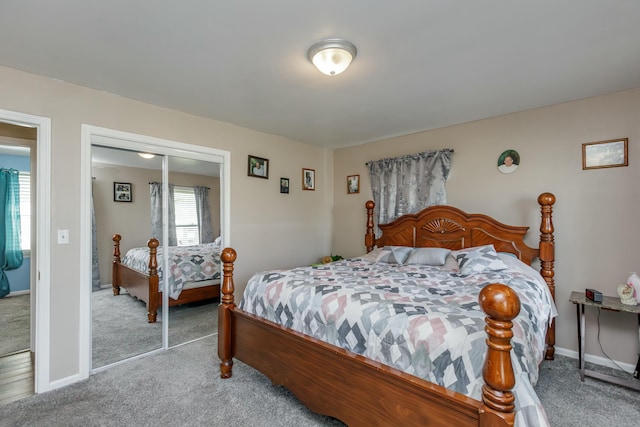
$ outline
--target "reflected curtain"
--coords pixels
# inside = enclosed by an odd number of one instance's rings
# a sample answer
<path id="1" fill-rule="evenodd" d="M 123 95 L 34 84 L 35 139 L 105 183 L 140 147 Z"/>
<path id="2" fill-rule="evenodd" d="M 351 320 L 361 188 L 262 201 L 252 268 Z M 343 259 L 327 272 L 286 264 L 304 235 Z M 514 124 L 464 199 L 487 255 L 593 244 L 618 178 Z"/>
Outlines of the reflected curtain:
<path id="1" fill-rule="evenodd" d="M 214 235 L 213 231 L 209 201 L 209 188 L 195 185 L 194 190 L 199 229 L 200 243 L 210 243 L 214 241 Z"/>
<path id="2" fill-rule="evenodd" d="M 163 226 L 162 213 L 163 198 L 162 189 L 162 183 L 152 182 L 150 185 L 151 221 L 151 228 L 152 236 L 162 241 L 162 230 Z M 168 246 L 177 246 L 177 240 L 175 216 L 174 191 L 175 186 L 173 184 L 169 184 L 168 205 Z"/>
<path id="3" fill-rule="evenodd" d="M 23 261 L 23 255 L 21 245 L 20 202 L 19 171 L 12 169 L 6 169 L 2 168 L 0 171 L 0 299 L 10 293 L 10 286 L 5 271 L 17 268 L 21 266 Z"/>
<path id="4" fill-rule="evenodd" d="M 98 254 L 97 233 L 97 229 L 94 202 L 93 193 L 92 189 L 91 198 L 91 209 L 92 231 L 92 290 L 96 291 L 101 289 L 101 285 L 100 276 Z"/>
<path id="5" fill-rule="evenodd" d="M 417 212 L 431 205 L 446 204 L 446 191 L 445 186 L 451 166 L 452 149 L 443 149 L 367 162 L 375 206 L 374 215 L 378 224 L 385 224 L 405 214 Z"/>

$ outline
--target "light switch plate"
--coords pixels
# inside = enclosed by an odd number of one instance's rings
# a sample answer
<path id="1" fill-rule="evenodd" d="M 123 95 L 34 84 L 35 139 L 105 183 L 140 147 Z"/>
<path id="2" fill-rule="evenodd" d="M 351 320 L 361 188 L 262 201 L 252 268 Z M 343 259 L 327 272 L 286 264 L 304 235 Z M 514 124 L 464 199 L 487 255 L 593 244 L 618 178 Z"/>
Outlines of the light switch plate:
<path id="1" fill-rule="evenodd" d="M 58 244 L 68 244 L 69 242 L 69 230 L 58 230 Z"/>

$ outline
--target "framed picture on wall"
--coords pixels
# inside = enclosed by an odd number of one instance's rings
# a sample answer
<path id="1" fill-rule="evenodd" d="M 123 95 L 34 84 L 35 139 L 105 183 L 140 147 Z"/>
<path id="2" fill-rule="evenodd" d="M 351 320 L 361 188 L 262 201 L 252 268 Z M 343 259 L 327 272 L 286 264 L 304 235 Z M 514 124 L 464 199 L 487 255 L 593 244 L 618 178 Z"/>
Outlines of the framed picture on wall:
<path id="1" fill-rule="evenodd" d="M 628 138 L 621 138 L 623 139 L 609 140 L 582 144 L 582 148 L 583 170 L 624 166 L 628 166 Z"/>
<path id="2" fill-rule="evenodd" d="M 280 178 L 280 193 L 287 194 L 289 193 L 289 179 L 287 178 Z"/>
<path id="3" fill-rule="evenodd" d="M 358 175 L 349 175 L 351 176 L 347 176 L 347 193 L 350 194 L 355 194 L 359 193 L 359 180 L 360 176 Z"/>
<path id="4" fill-rule="evenodd" d="M 312 169 L 303 168 L 302 171 L 302 189 L 305 190 L 309 190 L 314 191 L 315 189 L 315 171 L 316 170 Z"/>
<path id="5" fill-rule="evenodd" d="M 261 178 L 268 179 L 268 166 L 269 160 L 267 159 L 251 155 L 248 155 L 248 176 L 258 177 Z"/>
<path id="6" fill-rule="evenodd" d="M 130 183 L 114 182 L 114 202 L 132 202 L 132 184 Z"/>

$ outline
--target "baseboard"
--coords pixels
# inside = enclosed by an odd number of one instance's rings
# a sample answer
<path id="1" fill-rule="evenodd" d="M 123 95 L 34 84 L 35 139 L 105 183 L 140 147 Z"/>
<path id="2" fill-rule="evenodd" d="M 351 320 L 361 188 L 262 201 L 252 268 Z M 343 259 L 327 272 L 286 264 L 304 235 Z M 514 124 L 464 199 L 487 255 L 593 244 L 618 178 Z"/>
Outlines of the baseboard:
<path id="1" fill-rule="evenodd" d="M 51 382 L 50 381 L 49 387 L 47 391 L 51 391 L 55 389 L 61 388 L 78 382 L 85 379 L 79 374 L 74 374 L 76 375 L 69 376 L 65 378 Z"/>
<path id="2" fill-rule="evenodd" d="M 632 374 L 635 370 L 635 365 L 628 363 L 617 361 L 615 361 L 615 365 L 612 361 L 605 357 L 586 354 L 585 357 L 585 361 L 609 368 L 617 369 L 622 368 L 626 372 Z M 568 349 L 559 347 L 555 347 L 555 352 L 556 354 L 572 358 L 578 360 L 578 352 L 573 350 Z"/>
<path id="3" fill-rule="evenodd" d="M 23 290 L 21 291 L 12 291 L 7 295 L 8 297 L 12 296 L 16 296 L 21 295 L 30 294 L 30 290 Z"/>

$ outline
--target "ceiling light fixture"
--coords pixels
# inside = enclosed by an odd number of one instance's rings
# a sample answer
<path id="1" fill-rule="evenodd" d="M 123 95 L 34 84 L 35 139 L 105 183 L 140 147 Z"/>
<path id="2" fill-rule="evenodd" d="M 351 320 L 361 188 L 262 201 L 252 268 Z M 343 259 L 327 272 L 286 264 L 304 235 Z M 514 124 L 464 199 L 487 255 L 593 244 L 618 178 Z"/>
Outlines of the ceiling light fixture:
<path id="1" fill-rule="evenodd" d="M 138 153 L 139 156 L 145 159 L 151 159 L 155 157 L 155 155 L 150 153 Z"/>
<path id="2" fill-rule="evenodd" d="M 322 73 L 333 76 L 342 73 L 350 64 L 357 54 L 357 49 L 351 42 L 341 39 L 326 39 L 312 45 L 308 51 L 308 58 Z"/>

